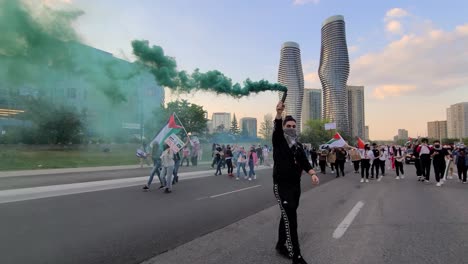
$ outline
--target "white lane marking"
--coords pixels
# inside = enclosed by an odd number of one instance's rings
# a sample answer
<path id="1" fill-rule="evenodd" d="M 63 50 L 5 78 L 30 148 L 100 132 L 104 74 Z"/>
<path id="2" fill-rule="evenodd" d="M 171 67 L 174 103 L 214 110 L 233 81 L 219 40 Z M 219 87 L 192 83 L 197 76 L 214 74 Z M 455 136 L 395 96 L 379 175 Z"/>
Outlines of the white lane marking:
<path id="1" fill-rule="evenodd" d="M 354 219 L 358 214 L 364 205 L 364 201 L 359 201 L 352 209 L 344 219 L 335 230 L 333 234 L 333 238 L 338 239 L 342 237 L 352 223 Z"/>
<path id="2" fill-rule="evenodd" d="M 44 186 L 24 188 L 5 190 L 0 191 L 0 204 L 21 201 L 32 200 L 44 198 L 75 194 L 107 190 L 137 186 L 143 186 L 147 181 L 149 176 L 144 176 L 142 177 L 138 177 L 119 179 L 95 181 L 79 183 L 63 184 L 58 185 Z M 199 178 L 212 177 L 212 170 L 207 171 L 200 171 L 181 173 L 179 174 L 180 180 L 196 179 Z M 153 184 L 160 183 L 156 174 L 153 183 Z M 261 168 L 256 169 L 261 170 L 267 169 L 267 167 Z"/>
<path id="3" fill-rule="evenodd" d="M 230 194 L 247 190 L 259 187 L 262 185 L 256 185 L 254 186 L 253 186 L 236 190 L 220 194 L 213 195 L 208 197 L 203 197 L 195 199 L 197 200 L 202 200 L 210 198 L 214 198 Z"/>

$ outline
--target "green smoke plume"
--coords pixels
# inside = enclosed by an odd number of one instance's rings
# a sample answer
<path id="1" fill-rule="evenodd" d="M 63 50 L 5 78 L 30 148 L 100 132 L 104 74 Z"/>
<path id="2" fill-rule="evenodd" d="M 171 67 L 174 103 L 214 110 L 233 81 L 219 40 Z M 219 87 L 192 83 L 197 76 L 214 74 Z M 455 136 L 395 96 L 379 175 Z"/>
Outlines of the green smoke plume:
<path id="1" fill-rule="evenodd" d="M 175 91 L 180 92 L 189 92 L 195 90 L 212 91 L 218 94 L 227 94 L 238 98 L 243 96 L 247 96 L 251 93 L 257 93 L 265 91 L 287 91 L 286 87 L 279 84 L 272 84 L 265 80 L 254 82 L 249 79 L 245 80 L 242 87 L 239 83 L 233 84 L 232 80 L 219 71 L 214 70 L 203 73 L 196 69 L 191 75 L 184 71 L 177 71 L 177 65 L 175 59 L 164 54 L 162 47 L 154 45 L 151 48 L 148 41 L 142 40 L 134 40 L 132 43 L 133 51 L 139 62 L 148 67 L 158 83 L 163 86 L 170 88 Z"/>
<path id="2" fill-rule="evenodd" d="M 72 107 L 78 113 L 87 112 L 89 117 L 86 126 L 93 135 L 111 137 L 122 130 L 122 123 L 139 123 L 144 110 L 135 109 L 143 105 L 148 113 L 160 105 L 144 96 L 149 85 L 155 86 L 152 77 L 147 70 L 126 61 L 118 59 L 107 53 L 83 44 L 72 25 L 85 12 L 78 10 L 59 10 L 49 7 L 38 0 L 0 0 L 0 107 L 22 109 L 29 113 L 34 113 L 30 101 L 24 98 L 37 99 L 51 105 L 63 105 Z"/>
<path id="3" fill-rule="evenodd" d="M 55 10 L 41 3 L 16 0 L 0 0 L 0 54 L 5 66 L 7 83 L 14 87 L 18 87 L 32 83 L 41 90 L 41 94 L 47 94 L 52 89 L 51 85 L 60 81 L 66 75 L 80 76 L 104 94 L 113 105 L 126 101 L 126 97 L 117 81 L 128 79 L 128 73 L 116 74 L 119 66 L 113 62 L 98 58 L 93 58 L 93 48 L 82 45 L 76 32 L 71 24 L 85 12 L 78 10 Z M 53 75 L 51 71 L 61 72 L 63 75 Z"/>

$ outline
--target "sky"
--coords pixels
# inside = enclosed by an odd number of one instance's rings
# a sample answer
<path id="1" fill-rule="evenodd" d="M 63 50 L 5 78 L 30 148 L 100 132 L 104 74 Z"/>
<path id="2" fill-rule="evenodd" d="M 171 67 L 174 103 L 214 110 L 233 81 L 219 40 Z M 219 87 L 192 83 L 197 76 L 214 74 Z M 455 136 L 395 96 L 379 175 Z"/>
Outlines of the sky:
<path id="1" fill-rule="evenodd" d="M 393 138 L 401 128 L 408 129 L 410 137 L 427 136 L 427 121 L 446 120 L 446 108 L 453 104 L 468 101 L 468 19 L 466 15 L 468 1 L 434 1 L 430 0 L 396 1 L 288 0 L 133 0 L 41 0 L 46 4 L 55 8 L 79 9 L 85 12 L 73 25 L 84 43 L 131 61 L 135 60 L 129 43 L 135 39 L 149 40 L 150 44 L 162 46 L 167 54 L 176 58 L 179 69 L 191 72 L 196 68 L 205 71 L 217 69 L 237 82 L 243 82 L 246 78 L 276 82 L 282 42 L 291 41 L 299 42 L 306 88 L 321 88 L 317 72 L 320 58 L 321 24 L 327 17 L 340 14 L 344 16 L 346 25 L 346 35 L 350 59 L 350 73 L 348 85 L 365 85 L 365 116 L 372 140 Z M 210 117 L 213 112 L 234 112 L 238 119 L 245 117 L 256 117 L 259 125 L 266 113 L 274 113 L 278 97 L 276 93 L 267 92 L 239 99 L 202 92 L 185 95 L 173 95 L 167 90 L 166 102 L 180 98 L 204 106 Z"/>

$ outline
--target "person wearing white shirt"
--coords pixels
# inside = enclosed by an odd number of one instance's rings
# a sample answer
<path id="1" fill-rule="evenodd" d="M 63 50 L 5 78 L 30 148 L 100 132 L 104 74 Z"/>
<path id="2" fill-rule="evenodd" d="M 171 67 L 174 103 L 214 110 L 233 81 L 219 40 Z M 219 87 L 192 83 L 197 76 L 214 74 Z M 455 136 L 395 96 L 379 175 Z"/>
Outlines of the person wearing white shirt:
<path id="1" fill-rule="evenodd" d="M 386 150 L 384 149 L 386 148 L 381 148 L 380 153 L 379 160 L 379 164 L 382 174 L 382 176 L 385 176 L 385 168 L 386 160 L 388 159 L 388 155 Z"/>
<path id="2" fill-rule="evenodd" d="M 401 173 L 401 179 L 404 179 L 404 173 L 403 164 L 405 160 L 405 158 L 406 152 L 400 147 L 394 152 L 395 162 L 396 178 L 398 181 L 400 178 L 400 171 Z"/>
<path id="3" fill-rule="evenodd" d="M 369 181 L 369 175 L 370 163 L 372 152 L 370 149 L 370 148 L 369 144 L 366 144 L 364 148 L 360 150 L 361 160 L 361 181 L 359 182 L 363 183 L 365 181 L 367 184 Z M 364 181 L 364 174 L 366 174 L 366 178 Z"/>

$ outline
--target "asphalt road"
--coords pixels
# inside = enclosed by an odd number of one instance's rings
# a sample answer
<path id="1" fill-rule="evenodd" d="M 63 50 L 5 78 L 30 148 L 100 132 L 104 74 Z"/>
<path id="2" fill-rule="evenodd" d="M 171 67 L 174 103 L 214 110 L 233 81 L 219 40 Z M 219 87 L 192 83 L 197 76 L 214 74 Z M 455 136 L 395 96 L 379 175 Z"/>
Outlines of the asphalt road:
<path id="1" fill-rule="evenodd" d="M 468 194 L 468 185 L 459 183 L 455 180 L 450 180 L 442 187 L 436 187 L 432 176 L 432 184 L 417 182 L 413 166 L 406 166 L 406 179 L 396 180 L 392 171 L 379 182 L 359 183 L 359 177 L 347 177 L 326 183 L 303 194 L 298 214 L 299 220 L 299 237 L 303 256 L 309 263 L 324 264 L 448 264 L 459 264 L 468 263 L 468 212 L 466 205 Z M 217 231 L 206 235 L 147 261 L 145 264 L 212 264 L 219 263 L 228 264 L 251 263 L 286 264 L 291 262 L 278 256 L 274 249 L 277 236 L 276 232 L 279 219 L 279 209 L 274 206 Z"/>
<path id="2" fill-rule="evenodd" d="M 125 169 L 104 171 L 100 171 L 65 173 L 45 175 L 18 176 L 10 177 L 0 177 L 0 190 L 6 190 L 20 188 L 24 188 L 42 186 L 58 185 L 62 184 L 79 183 L 103 180 L 120 179 L 145 176 L 149 176 L 152 167 L 146 167 L 135 169 Z M 189 167 L 184 166 L 179 169 L 179 173 L 188 172 L 210 170 L 210 165 L 204 164 L 196 167 L 191 166 Z"/>
<path id="3" fill-rule="evenodd" d="M 0 263 L 129 263 L 139 263 L 213 231 L 217 230 L 274 205 L 275 201 L 272 191 L 271 169 L 257 171 L 258 179 L 251 182 L 245 180 L 237 181 L 225 176 L 212 176 L 182 181 L 175 186 L 173 193 L 165 194 L 158 190 L 143 193 L 140 186 L 84 193 L 0 204 Z M 66 175 L 42 176 L 36 179 L 28 177 L 16 177 L 6 188 L 17 186 L 23 187 L 62 183 L 63 179 L 71 179 L 76 183 L 80 175 Z M 97 175 L 87 174 L 85 181 L 113 177 L 135 177 L 135 172 L 101 172 Z M 305 176 L 303 182 L 303 191 L 312 189 L 310 178 Z M 334 179 L 334 175 L 325 175 L 321 177 L 322 183 Z M 27 179 L 31 180 L 14 184 L 14 180 L 23 181 Z M 213 175 L 210 170 L 207 175 Z"/>

